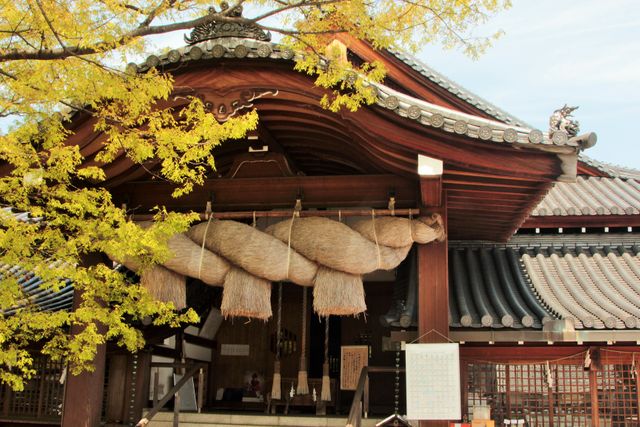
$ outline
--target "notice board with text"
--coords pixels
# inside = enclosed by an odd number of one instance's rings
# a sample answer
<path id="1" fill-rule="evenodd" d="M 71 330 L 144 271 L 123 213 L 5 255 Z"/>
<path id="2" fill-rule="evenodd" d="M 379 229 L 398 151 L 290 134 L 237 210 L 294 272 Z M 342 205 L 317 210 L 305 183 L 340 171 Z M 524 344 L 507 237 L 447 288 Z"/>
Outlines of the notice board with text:
<path id="1" fill-rule="evenodd" d="M 459 347 L 457 343 L 448 343 L 444 344 L 406 344 L 406 381 L 407 415 L 408 419 L 417 420 L 456 420 L 461 418 L 460 366 L 459 357 Z"/>

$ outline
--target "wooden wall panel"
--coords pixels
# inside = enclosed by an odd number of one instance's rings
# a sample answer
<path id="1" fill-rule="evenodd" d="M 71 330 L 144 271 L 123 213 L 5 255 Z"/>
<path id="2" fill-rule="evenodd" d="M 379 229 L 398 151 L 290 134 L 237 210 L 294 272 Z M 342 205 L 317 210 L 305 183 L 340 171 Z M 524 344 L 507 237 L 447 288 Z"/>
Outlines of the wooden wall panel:
<path id="1" fill-rule="evenodd" d="M 110 356 L 109 361 L 108 379 L 108 383 L 105 413 L 107 423 L 121 423 L 126 419 L 124 398 L 126 386 L 125 384 L 127 368 L 127 355 L 123 354 Z"/>
<path id="2" fill-rule="evenodd" d="M 272 303 L 273 317 L 266 322 L 241 318 L 224 320 L 216 337 L 217 347 L 214 353 L 213 386 L 212 393 L 221 388 L 243 388 L 243 380 L 247 371 L 256 372 L 264 376 L 266 385 L 270 388 L 275 355 L 271 350 L 271 340 L 276 331 L 277 301 L 277 284 L 272 284 Z M 287 329 L 296 335 L 296 348 L 292 353 L 281 358 L 281 373 L 283 378 L 290 377 L 297 377 L 300 355 L 302 287 L 291 284 L 284 284 L 283 290 L 282 328 Z M 223 356 L 219 354 L 222 344 L 248 344 L 250 348 L 249 356 Z M 312 289 L 308 288 L 309 306 L 308 312 L 311 313 Z M 282 385 L 288 389 L 290 384 Z M 307 349 L 309 348 L 307 335 Z"/>
<path id="3" fill-rule="evenodd" d="M 365 289 L 367 309 L 366 315 L 355 317 L 341 317 L 341 326 L 342 345 L 356 345 L 371 344 L 371 349 L 369 365 L 389 367 L 395 366 L 395 351 L 382 351 L 382 338 L 390 335 L 390 329 L 381 325 L 379 317 L 387 313 L 392 303 L 393 291 L 393 283 L 387 282 L 371 282 L 365 284 Z M 393 413 L 394 392 L 394 374 L 382 373 L 370 374 L 370 406 L 372 412 L 378 415 L 389 415 Z M 348 412 L 353 399 L 353 392 L 344 391 L 341 397 L 341 408 L 344 413 Z M 404 411 L 404 374 L 400 374 L 401 384 L 400 390 L 401 400 L 400 404 L 401 412 Z M 401 353 L 401 365 L 404 366 L 404 353 Z"/>

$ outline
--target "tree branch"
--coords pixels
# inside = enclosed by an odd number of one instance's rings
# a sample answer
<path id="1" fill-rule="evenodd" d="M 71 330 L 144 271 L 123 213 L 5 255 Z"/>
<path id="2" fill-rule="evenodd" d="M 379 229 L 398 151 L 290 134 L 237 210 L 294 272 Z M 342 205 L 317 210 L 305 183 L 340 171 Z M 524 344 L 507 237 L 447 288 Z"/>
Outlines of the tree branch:
<path id="1" fill-rule="evenodd" d="M 305 34 L 327 34 L 344 32 L 340 30 L 313 32 L 303 32 L 265 26 L 258 24 L 258 22 L 281 13 L 297 8 L 319 6 L 343 2 L 347 0 L 318 0 L 314 1 L 302 0 L 295 3 L 291 3 L 253 18 L 227 16 L 228 11 L 214 12 L 206 16 L 191 20 L 161 25 L 149 25 L 164 9 L 172 7 L 176 0 L 168 0 L 152 10 L 136 28 L 123 34 L 118 40 L 111 42 L 98 42 L 89 46 L 65 46 L 53 28 L 51 23 L 40 7 L 42 13 L 49 27 L 60 44 L 62 48 L 54 49 L 0 49 L 0 63 L 15 60 L 48 60 L 63 59 L 73 56 L 89 55 L 108 51 L 125 45 L 136 39 L 150 35 L 159 34 L 180 30 L 189 29 L 213 21 L 257 25 L 266 30 L 273 31 L 284 35 Z M 237 1 L 237 5 L 243 4 L 244 0 Z M 40 6 L 40 1 L 36 3 Z"/>
<path id="2" fill-rule="evenodd" d="M 45 11 L 40 1 L 41 0 L 35 0 L 35 2 L 49 28 L 58 42 L 61 47 L 62 51 L 66 51 L 67 49 L 56 30 L 55 30 L 51 21 Z"/>
<path id="3" fill-rule="evenodd" d="M 135 39 L 155 34 L 160 34 L 179 30 L 190 29 L 196 26 L 213 21 L 248 24 L 254 22 L 250 19 L 239 17 L 230 17 L 217 13 L 213 13 L 200 18 L 169 24 L 153 26 L 139 26 L 135 29 L 123 34 L 119 39 L 114 42 L 99 42 L 89 46 L 67 46 L 66 49 L 61 48 L 57 49 L 41 49 L 37 50 L 27 49 L 8 49 L 0 50 L 0 63 L 15 60 L 47 60 L 64 59 L 71 56 L 95 54 L 111 50 L 115 48 L 123 46 Z"/>
<path id="4" fill-rule="evenodd" d="M 326 0 L 314 1 L 302 0 L 296 3 L 291 3 L 279 8 L 274 9 L 256 17 L 251 19 L 255 23 L 288 10 L 304 7 L 311 7 L 315 6 L 319 7 L 325 5 L 345 2 L 347 0 Z"/>

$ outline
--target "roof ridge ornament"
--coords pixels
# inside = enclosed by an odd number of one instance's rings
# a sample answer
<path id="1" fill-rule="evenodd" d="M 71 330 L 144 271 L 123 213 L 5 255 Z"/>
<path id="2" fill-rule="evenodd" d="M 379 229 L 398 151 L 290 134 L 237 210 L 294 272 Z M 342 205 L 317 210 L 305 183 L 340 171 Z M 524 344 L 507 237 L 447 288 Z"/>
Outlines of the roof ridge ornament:
<path id="1" fill-rule="evenodd" d="M 572 112 L 578 109 L 578 106 L 570 107 L 566 104 L 562 108 L 556 109 L 550 117 L 549 122 L 549 134 L 552 135 L 559 131 L 565 132 L 569 138 L 577 136 L 580 129 L 580 126 L 578 121 L 572 118 Z"/>
<path id="2" fill-rule="evenodd" d="M 208 22 L 198 25 L 192 30 L 190 36 L 185 35 L 184 40 L 189 46 L 203 41 L 227 37 L 233 37 L 263 41 L 271 41 L 271 33 L 265 31 L 256 24 L 252 22 L 218 22 L 213 20 Z M 241 4 L 228 11 L 227 16 L 233 18 L 241 18 L 243 9 Z M 228 2 L 222 2 L 220 13 L 223 13 L 230 8 Z M 217 12 L 214 7 L 209 7 L 209 13 L 213 14 Z"/>

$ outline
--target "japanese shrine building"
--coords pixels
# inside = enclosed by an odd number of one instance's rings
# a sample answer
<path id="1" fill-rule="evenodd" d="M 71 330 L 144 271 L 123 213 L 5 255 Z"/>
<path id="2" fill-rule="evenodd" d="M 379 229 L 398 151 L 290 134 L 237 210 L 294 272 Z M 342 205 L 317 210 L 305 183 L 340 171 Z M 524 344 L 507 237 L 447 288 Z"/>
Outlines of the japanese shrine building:
<path id="1" fill-rule="evenodd" d="M 323 363 L 329 363 L 334 393 L 324 412 L 348 414 L 354 391 L 339 391 L 341 346 L 367 345 L 369 366 L 394 368 L 397 347 L 401 341 L 442 342 L 448 339 L 460 344 L 462 414 L 470 419 L 474 406 L 490 405 L 494 419 L 526 419 L 529 426 L 638 426 L 639 379 L 636 358 L 640 333 L 640 172 L 599 163 L 581 153 L 596 142 L 593 134 L 572 137 L 563 131 L 541 132 L 478 97 L 405 53 L 374 50 L 362 41 L 344 40 L 350 62 L 381 60 L 388 71 L 384 84 L 374 85 L 378 101 L 355 112 L 331 113 L 318 104 L 325 91 L 313 85 L 313 79 L 292 69 L 296 53 L 271 42 L 234 37 L 212 38 L 147 59 L 136 72 L 155 67 L 174 75 L 176 92 L 169 101 L 176 110 L 187 104 L 186 96 L 197 96 L 206 101 L 220 121 L 256 108 L 260 119 L 258 131 L 245 140 L 227 142 L 214 151 L 217 167 L 202 186 L 178 199 L 171 198 L 172 185 L 152 179 L 145 168 L 122 156 L 104 168 L 107 185 L 117 203 L 136 208 L 134 214 L 143 219 L 157 204 L 179 212 L 194 211 L 256 225 L 258 231 L 290 217 L 297 203 L 301 217 L 324 216 L 350 225 L 353 217 L 391 216 L 414 218 L 439 214 L 447 236 L 413 248 L 398 268 L 363 275 L 367 316 L 330 318 L 330 336 L 325 340 L 325 327 L 296 283 L 282 285 L 282 315 L 277 344 L 285 395 L 296 379 L 300 352 L 308 354 L 309 379 L 321 379 Z M 262 400 L 242 400 L 248 371 L 269 385 L 274 372 L 278 288 L 274 283 L 271 301 L 273 317 L 267 322 L 220 318 L 221 290 L 192 277 L 187 280 L 185 303 L 201 313 L 202 323 L 180 332 L 149 331 L 148 348 L 134 356 L 108 346 L 96 360 L 96 372 L 58 382 L 62 367 L 38 358 L 40 372 L 22 393 L 13 394 L 5 388 L 0 396 L 0 420 L 31 422 L 35 419 L 65 426 L 94 425 L 101 421 L 134 425 L 157 397 L 170 390 L 171 362 L 184 358 L 205 367 L 198 389 L 205 411 L 264 411 Z M 368 408 L 371 417 L 379 420 L 394 412 L 394 375 L 371 374 Z M 92 133 L 93 118 L 77 115 L 69 143 L 78 145 L 88 163 L 100 149 L 104 136 Z M 37 291 L 37 278 L 25 276 L 22 286 L 44 310 L 72 309 L 72 285 L 56 294 Z M 317 406 L 306 401 L 291 402 L 291 409 L 303 412 Z M 429 421 L 420 425 L 449 425 L 444 421 Z"/>

